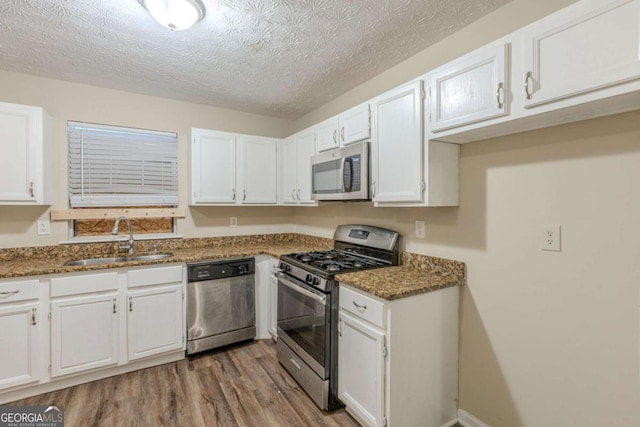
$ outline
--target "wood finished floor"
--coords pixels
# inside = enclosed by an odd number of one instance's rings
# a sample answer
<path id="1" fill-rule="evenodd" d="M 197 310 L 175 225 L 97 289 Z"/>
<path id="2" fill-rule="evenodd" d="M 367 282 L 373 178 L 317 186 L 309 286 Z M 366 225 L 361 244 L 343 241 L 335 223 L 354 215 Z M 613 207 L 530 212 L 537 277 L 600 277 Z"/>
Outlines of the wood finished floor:
<path id="1" fill-rule="evenodd" d="M 175 426 L 196 427 L 200 426 L 303 427 L 310 426 L 355 427 L 359 425 L 343 410 L 327 413 L 318 409 L 305 393 L 277 362 L 274 343 L 268 339 L 205 355 L 192 360 L 185 360 L 133 372 L 17 401 L 14 405 L 64 405 L 65 415 L 65 426 Z"/>

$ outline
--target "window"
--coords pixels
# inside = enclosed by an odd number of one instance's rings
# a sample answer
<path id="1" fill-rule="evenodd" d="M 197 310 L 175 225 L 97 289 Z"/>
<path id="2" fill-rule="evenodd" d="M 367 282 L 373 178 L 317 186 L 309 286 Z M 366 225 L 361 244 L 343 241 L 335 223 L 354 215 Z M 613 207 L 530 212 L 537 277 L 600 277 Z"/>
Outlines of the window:
<path id="1" fill-rule="evenodd" d="M 178 205 L 177 152 L 177 134 L 170 133 L 78 122 L 68 122 L 69 164 L 69 194 L 70 206 L 75 209 L 151 207 L 157 208 L 172 207 Z M 174 218 L 132 219 L 137 234 L 174 233 Z M 114 220 L 82 220 L 74 221 L 74 236 L 84 236 L 109 234 Z"/>

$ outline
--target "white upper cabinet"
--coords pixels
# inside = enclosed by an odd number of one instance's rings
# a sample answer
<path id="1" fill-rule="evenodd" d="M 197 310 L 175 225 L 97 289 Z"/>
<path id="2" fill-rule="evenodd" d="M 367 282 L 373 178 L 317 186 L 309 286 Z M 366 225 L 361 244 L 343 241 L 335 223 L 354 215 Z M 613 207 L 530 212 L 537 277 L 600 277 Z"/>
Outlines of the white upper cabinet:
<path id="1" fill-rule="evenodd" d="M 421 202 L 423 193 L 422 188 L 423 183 L 422 166 L 422 114 L 423 98 L 422 81 L 418 81 L 411 84 L 392 90 L 372 102 L 373 116 L 372 160 L 372 174 L 371 191 L 373 202 Z"/>
<path id="2" fill-rule="evenodd" d="M 191 181 L 192 185 L 191 200 L 191 205 L 210 204 L 234 204 L 237 198 L 236 177 L 236 138 L 235 134 L 197 129 L 193 129 L 192 133 L 191 168 Z"/>
<path id="3" fill-rule="evenodd" d="M 339 124 L 339 131 L 340 145 L 343 146 L 370 138 L 370 114 L 369 103 L 365 103 L 346 111 L 338 116 Z"/>
<path id="4" fill-rule="evenodd" d="M 510 92 L 508 79 L 509 65 L 509 43 L 502 43 L 495 46 L 489 46 L 478 50 L 469 55 L 460 58 L 429 74 L 431 79 L 429 91 L 430 98 L 429 119 L 429 128 L 433 133 L 505 115 L 509 112 L 509 96 Z"/>
<path id="5" fill-rule="evenodd" d="M 313 128 L 309 128 L 287 138 L 283 141 L 282 148 L 282 191 L 283 195 L 282 199 L 284 204 L 293 204 L 316 205 L 316 201 L 312 200 L 311 195 L 311 158 L 315 153 L 315 133 Z"/>
<path id="6" fill-rule="evenodd" d="M 277 204 L 278 174 L 278 160 L 277 151 L 278 139 L 198 129 L 192 129 L 191 169 L 191 205 L 273 204 Z"/>
<path id="7" fill-rule="evenodd" d="M 347 145 L 370 138 L 370 114 L 369 103 L 364 103 L 342 113 L 338 116 L 334 117 L 314 126 L 315 134 L 315 142 L 317 152 L 321 152 Z"/>
<path id="8" fill-rule="evenodd" d="M 326 151 L 340 146 L 340 142 L 338 138 L 338 129 L 339 123 L 338 118 L 334 117 L 319 124 L 314 127 L 315 133 L 315 143 L 317 152 Z"/>
<path id="9" fill-rule="evenodd" d="M 240 151 L 238 159 L 238 187 L 242 193 L 238 193 L 239 202 L 245 204 L 277 204 L 277 140 L 269 138 L 249 136 L 238 136 L 238 147 Z"/>
<path id="10" fill-rule="evenodd" d="M 372 172 L 371 193 L 375 206 L 399 207 L 404 206 L 457 206 L 459 202 L 459 145 L 431 140 L 423 140 L 423 107 L 424 93 L 421 80 L 393 90 L 372 101 L 372 129 L 371 162 Z"/>
<path id="11" fill-rule="evenodd" d="M 50 150 L 51 143 L 50 118 L 42 108 L 8 103 L 0 103 L 0 170 L 0 205 L 47 205 L 51 203 Z"/>
<path id="12" fill-rule="evenodd" d="M 522 32 L 524 47 L 522 84 L 523 84 L 524 107 L 529 108 L 597 91 L 639 78 L 640 72 L 640 0 L 584 0 L 526 27 Z M 588 102 L 592 98 L 583 98 L 580 102 Z"/>

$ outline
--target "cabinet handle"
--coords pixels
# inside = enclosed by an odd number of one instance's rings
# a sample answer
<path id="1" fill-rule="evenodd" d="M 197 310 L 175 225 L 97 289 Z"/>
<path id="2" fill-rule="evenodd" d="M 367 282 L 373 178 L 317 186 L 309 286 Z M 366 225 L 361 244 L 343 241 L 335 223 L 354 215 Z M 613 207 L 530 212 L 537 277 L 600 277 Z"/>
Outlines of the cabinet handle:
<path id="1" fill-rule="evenodd" d="M 33 326 L 34 324 L 34 327 L 37 323 L 36 318 L 36 308 L 34 308 L 32 309 L 31 322 Z"/>
<path id="2" fill-rule="evenodd" d="M 1 297 L 5 298 L 15 294 L 17 294 L 21 291 L 18 290 L 14 290 L 16 291 L 6 291 L 0 292 L 0 297 Z"/>
<path id="3" fill-rule="evenodd" d="M 533 79 L 532 72 L 530 71 L 528 72 L 527 73 L 525 79 L 524 86 L 526 94 L 526 97 L 529 101 L 532 97 L 532 92 L 530 92 L 529 82 L 530 80 L 533 81 Z"/>
<path id="4" fill-rule="evenodd" d="M 333 139 L 334 143 L 337 143 L 337 129 L 334 129 L 333 135 Z"/>
<path id="5" fill-rule="evenodd" d="M 116 304 L 117 300 L 115 298 L 112 300 L 113 304 L 113 314 L 116 314 Z"/>
<path id="6" fill-rule="evenodd" d="M 496 93 L 496 99 L 498 104 L 498 108 L 501 109 L 503 108 L 505 100 L 504 84 L 501 81 L 498 86 Z M 501 99 L 501 92 L 502 94 L 502 102 Z"/>
<path id="7" fill-rule="evenodd" d="M 292 198 L 295 202 L 296 199 L 295 194 L 295 189 L 292 189 Z"/>
<path id="8" fill-rule="evenodd" d="M 299 197 L 300 189 L 297 189 L 296 192 L 296 197 L 299 202 L 300 200 L 300 195 Z"/>
<path id="9" fill-rule="evenodd" d="M 345 139 L 344 134 L 344 125 L 341 129 L 341 133 L 340 131 L 342 141 L 344 142 Z"/>
<path id="10" fill-rule="evenodd" d="M 360 305 L 354 301 L 353 300 L 353 305 L 360 310 L 364 311 L 368 308 L 367 307 L 366 305 Z"/>
<path id="11" fill-rule="evenodd" d="M 30 197 L 34 198 L 34 182 L 31 181 L 30 183 L 29 190 Z"/>
<path id="12" fill-rule="evenodd" d="M 130 295 L 129 300 L 129 311 L 132 312 L 133 310 L 132 302 L 132 298 Z"/>
<path id="13" fill-rule="evenodd" d="M 243 189 L 243 201 L 247 200 L 246 199 L 246 189 Z"/>
<path id="14" fill-rule="evenodd" d="M 236 189 L 234 188 L 232 188 L 232 200 L 235 201 L 236 199 Z"/>
<path id="15" fill-rule="evenodd" d="M 342 336 L 343 329 L 342 326 L 343 321 L 342 318 L 340 318 L 338 324 L 338 334 L 341 338 Z"/>
<path id="16" fill-rule="evenodd" d="M 375 181 L 372 181 L 371 186 L 372 198 L 374 198 L 376 194 L 375 189 Z"/>

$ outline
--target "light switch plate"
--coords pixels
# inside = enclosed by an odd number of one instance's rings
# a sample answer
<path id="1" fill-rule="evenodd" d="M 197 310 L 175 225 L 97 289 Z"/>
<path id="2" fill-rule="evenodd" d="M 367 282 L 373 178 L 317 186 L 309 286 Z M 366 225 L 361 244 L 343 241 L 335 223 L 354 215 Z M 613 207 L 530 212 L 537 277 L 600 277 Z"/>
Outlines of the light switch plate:
<path id="1" fill-rule="evenodd" d="M 37 221 L 37 234 L 40 235 L 50 235 L 50 221 L 47 219 L 42 219 Z"/>
<path id="2" fill-rule="evenodd" d="M 425 221 L 416 221 L 415 224 L 415 234 L 416 238 L 419 238 L 424 239 L 425 237 Z"/>
<path id="3" fill-rule="evenodd" d="M 230 227 L 234 228 L 237 227 L 238 223 L 237 217 L 230 217 Z"/>

